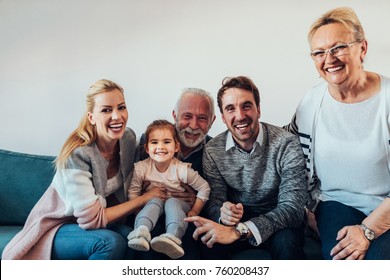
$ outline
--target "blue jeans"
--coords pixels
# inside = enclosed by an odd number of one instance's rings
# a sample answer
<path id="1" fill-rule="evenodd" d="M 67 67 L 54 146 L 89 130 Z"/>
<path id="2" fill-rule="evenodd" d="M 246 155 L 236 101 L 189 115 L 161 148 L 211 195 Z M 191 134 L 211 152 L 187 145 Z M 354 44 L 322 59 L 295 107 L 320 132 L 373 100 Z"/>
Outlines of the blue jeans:
<path id="1" fill-rule="evenodd" d="M 367 216 L 360 211 L 354 208 L 335 201 L 328 201 L 324 202 L 320 202 L 317 207 L 315 213 L 317 224 L 319 231 L 322 244 L 322 253 L 325 260 L 333 259 L 330 255 L 331 250 L 338 242 L 336 239 L 337 234 L 344 226 L 355 225 L 359 225 Z M 386 260 L 390 259 L 390 231 L 387 231 L 371 243 L 365 257 L 366 260 Z"/>
<path id="2" fill-rule="evenodd" d="M 85 230 L 80 228 L 78 224 L 65 224 L 60 227 L 55 236 L 53 243 L 51 259 L 56 260 L 107 260 L 134 259 L 135 252 L 127 246 L 127 236 L 132 229 L 124 224 L 114 223 L 103 229 L 99 229 Z"/>

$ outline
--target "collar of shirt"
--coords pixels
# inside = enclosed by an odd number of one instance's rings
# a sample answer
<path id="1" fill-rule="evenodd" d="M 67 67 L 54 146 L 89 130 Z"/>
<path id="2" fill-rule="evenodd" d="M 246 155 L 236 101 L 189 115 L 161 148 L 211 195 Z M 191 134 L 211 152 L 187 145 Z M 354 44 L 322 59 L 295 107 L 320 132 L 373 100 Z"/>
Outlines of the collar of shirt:
<path id="1" fill-rule="evenodd" d="M 185 160 L 191 156 L 193 154 L 199 151 L 203 148 L 206 143 L 206 136 L 204 139 L 194 150 L 184 157 L 180 151 L 178 152 L 177 157 L 177 158 L 181 160 Z"/>
<path id="2" fill-rule="evenodd" d="M 243 152 L 248 153 L 248 152 L 241 149 L 236 143 L 230 131 L 228 131 L 227 136 L 226 142 L 226 146 L 225 148 L 227 152 L 230 149 L 235 147 L 236 148 L 240 151 Z M 259 132 L 256 139 L 252 149 L 249 154 L 251 154 L 254 150 L 256 146 L 255 144 L 258 143 L 259 146 L 261 146 L 263 139 L 263 131 L 261 123 L 259 123 Z"/>

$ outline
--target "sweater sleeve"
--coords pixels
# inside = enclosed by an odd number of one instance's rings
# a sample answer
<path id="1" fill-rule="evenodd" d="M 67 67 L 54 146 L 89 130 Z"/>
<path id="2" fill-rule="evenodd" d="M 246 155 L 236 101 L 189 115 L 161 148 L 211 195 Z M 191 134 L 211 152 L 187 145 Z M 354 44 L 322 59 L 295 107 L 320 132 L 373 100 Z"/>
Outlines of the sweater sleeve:
<path id="1" fill-rule="evenodd" d="M 280 181 L 279 190 L 276 207 L 270 211 L 262 215 L 250 219 L 258 228 L 263 241 L 269 238 L 272 234 L 281 229 L 288 228 L 295 228 L 302 224 L 304 216 L 304 207 L 307 195 L 306 190 L 305 167 L 305 163 L 298 139 L 294 136 L 289 138 L 289 141 L 286 141 L 283 147 L 280 147 L 280 152 L 277 158 L 278 172 L 280 175 Z"/>
<path id="2" fill-rule="evenodd" d="M 284 129 L 296 135 L 298 134 L 298 127 L 296 121 L 296 113 L 295 113 L 292 118 L 290 123 L 284 126 L 283 125 L 283 129 Z"/>
<path id="3" fill-rule="evenodd" d="M 97 195 L 93 186 L 92 176 L 89 172 L 77 169 L 65 169 L 57 173 L 54 179 L 54 185 L 65 205 L 65 215 L 75 217 L 80 227 L 85 229 L 102 228 L 106 228 L 107 222 L 102 204 L 105 204 L 105 199 Z"/>

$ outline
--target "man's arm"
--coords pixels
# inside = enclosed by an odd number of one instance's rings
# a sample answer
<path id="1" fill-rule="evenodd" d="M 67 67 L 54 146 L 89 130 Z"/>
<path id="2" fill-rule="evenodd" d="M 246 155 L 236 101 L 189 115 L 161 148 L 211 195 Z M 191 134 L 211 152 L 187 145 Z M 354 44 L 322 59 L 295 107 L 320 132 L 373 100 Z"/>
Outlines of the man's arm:
<path id="1" fill-rule="evenodd" d="M 278 188 L 278 201 L 276 207 L 267 213 L 254 218 L 250 219 L 256 226 L 259 230 L 261 236 L 264 241 L 270 237 L 275 232 L 281 229 L 292 227 L 297 227 L 304 221 L 304 207 L 307 196 L 305 170 L 305 164 L 303 155 L 298 138 L 294 136 L 295 137 L 289 137 L 280 147 L 280 151 L 278 154 L 276 165 L 278 169 L 276 176 L 280 176 L 280 184 L 272 187 Z"/>

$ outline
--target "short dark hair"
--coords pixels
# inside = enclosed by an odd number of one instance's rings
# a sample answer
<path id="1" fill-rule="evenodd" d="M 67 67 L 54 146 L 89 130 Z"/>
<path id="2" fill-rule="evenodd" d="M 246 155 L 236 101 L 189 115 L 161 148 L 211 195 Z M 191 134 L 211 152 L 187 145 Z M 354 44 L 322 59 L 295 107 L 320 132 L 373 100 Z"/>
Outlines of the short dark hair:
<path id="1" fill-rule="evenodd" d="M 235 77 L 228 77 L 224 78 L 222 82 L 222 86 L 219 90 L 217 96 L 217 102 L 221 113 L 223 113 L 222 102 L 222 97 L 225 93 L 225 91 L 231 88 L 237 88 L 246 90 L 252 93 L 257 107 L 260 105 L 260 96 L 259 91 L 255 84 L 254 83 L 250 78 L 243 76 L 239 76 Z"/>

